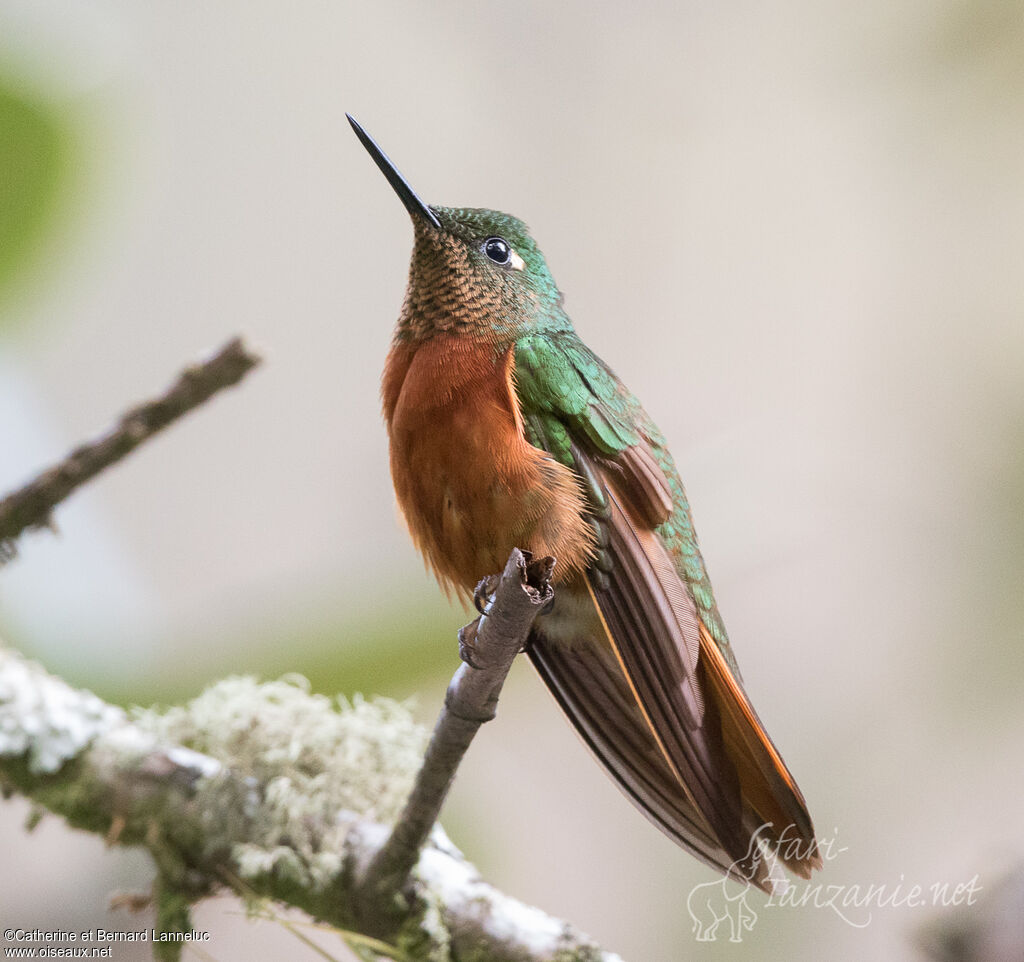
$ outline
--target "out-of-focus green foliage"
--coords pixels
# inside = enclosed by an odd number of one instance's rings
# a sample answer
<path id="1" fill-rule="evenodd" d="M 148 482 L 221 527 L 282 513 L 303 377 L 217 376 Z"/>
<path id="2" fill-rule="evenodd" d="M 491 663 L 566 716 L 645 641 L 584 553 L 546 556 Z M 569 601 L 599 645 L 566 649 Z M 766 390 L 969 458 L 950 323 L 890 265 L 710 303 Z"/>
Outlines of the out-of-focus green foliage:
<path id="1" fill-rule="evenodd" d="M 219 637 L 197 647 L 209 652 L 211 657 L 179 661 L 172 656 L 173 671 L 152 671 L 147 678 L 134 678 L 126 685 L 102 675 L 92 676 L 87 669 L 74 676 L 76 683 L 95 689 L 105 699 L 124 705 L 181 702 L 225 675 L 253 675 L 265 681 L 295 672 L 308 678 L 312 691 L 328 694 L 379 694 L 398 699 L 409 698 L 435 678 L 442 691 L 444 682 L 459 665 L 457 626 L 471 620 L 476 614 L 449 610 L 440 599 L 422 599 L 417 603 L 403 603 L 394 611 L 368 600 L 365 612 L 339 618 L 336 613 L 317 615 L 295 625 L 274 625 L 263 630 L 246 628 L 236 638 Z M 31 653 L 32 645 L 8 632 L 4 640 Z M 189 638 L 183 647 L 191 652 L 198 646 Z M 424 706 L 425 715 L 432 717 L 436 706 Z"/>
<path id="2" fill-rule="evenodd" d="M 57 201 L 69 164 L 69 136 L 59 112 L 8 80 L 0 79 L 0 330 L 11 323 L 10 313 L 3 310 L 24 278 L 25 272 L 39 252 L 58 205 Z"/>
<path id="3" fill-rule="evenodd" d="M 450 676 L 459 665 L 456 626 L 472 619 L 476 613 L 462 617 L 457 613 L 447 612 L 438 603 L 425 611 L 403 606 L 404 610 L 383 613 L 368 606 L 365 616 L 353 618 L 345 624 L 331 623 L 308 626 L 293 638 L 280 638 L 278 644 L 260 645 L 257 658 L 249 669 L 269 678 L 292 670 L 308 676 L 314 691 L 351 695 L 357 692 L 403 698 L 413 694 L 432 676 Z"/>

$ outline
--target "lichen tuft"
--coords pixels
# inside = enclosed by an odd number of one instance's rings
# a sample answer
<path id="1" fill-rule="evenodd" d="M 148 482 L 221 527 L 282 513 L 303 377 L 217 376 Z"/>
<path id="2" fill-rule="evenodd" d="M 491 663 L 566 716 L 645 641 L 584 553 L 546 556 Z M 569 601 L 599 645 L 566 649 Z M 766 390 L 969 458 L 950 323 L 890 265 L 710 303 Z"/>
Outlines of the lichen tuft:
<path id="1" fill-rule="evenodd" d="M 210 798 L 204 809 L 208 836 L 226 841 L 245 838 L 245 844 L 233 844 L 232 852 L 242 878 L 251 879 L 271 875 L 283 883 L 322 890 L 335 881 L 341 868 L 344 837 L 351 817 L 391 823 L 401 810 L 423 756 L 427 733 L 414 721 L 406 707 L 389 699 L 355 697 L 352 702 L 309 693 L 306 679 L 292 676 L 261 684 L 249 677 L 233 677 L 217 683 L 186 706 L 172 708 L 163 713 L 137 709 L 133 719 L 163 742 L 183 745 L 218 759 L 232 775 L 231 784 L 251 784 L 252 792 L 244 798 Z M 218 779 L 212 779 L 208 791 L 218 793 Z"/>

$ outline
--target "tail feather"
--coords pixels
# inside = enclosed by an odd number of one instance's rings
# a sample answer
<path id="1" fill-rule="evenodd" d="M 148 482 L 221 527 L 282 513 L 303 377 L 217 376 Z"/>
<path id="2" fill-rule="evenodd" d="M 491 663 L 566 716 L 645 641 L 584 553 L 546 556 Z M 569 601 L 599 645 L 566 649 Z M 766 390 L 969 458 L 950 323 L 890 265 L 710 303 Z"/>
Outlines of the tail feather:
<path id="1" fill-rule="evenodd" d="M 542 633 L 535 631 L 527 648 L 528 656 L 578 733 L 623 792 L 653 824 L 708 865 L 743 882 L 749 879 L 748 872 L 723 848 L 708 823 L 680 789 L 679 778 L 667 763 L 654 737 L 650 733 L 628 683 L 611 651 L 596 645 L 576 648 L 548 640 Z M 752 882 L 769 892 L 768 874 L 760 862 Z"/>
<path id="2" fill-rule="evenodd" d="M 809 878 L 812 870 L 821 868 L 822 863 L 804 798 L 741 686 L 732 673 L 706 628 L 702 625 L 701 638 L 702 661 L 716 702 L 721 708 L 725 746 L 736 766 L 744 798 L 764 825 L 769 825 L 765 839 L 785 866 L 800 877 Z"/>
<path id="3" fill-rule="evenodd" d="M 630 475 L 619 466 L 619 474 L 592 461 L 587 464 L 591 477 L 601 485 L 607 507 L 602 516 L 610 565 L 561 585 L 554 614 L 538 620 L 528 651 L 535 666 L 586 743 L 632 801 L 668 835 L 719 871 L 771 891 L 768 852 L 803 878 L 821 864 L 804 799 L 752 707 L 739 680 L 710 633 L 664 544 L 649 525 L 656 504 L 654 483 L 626 483 Z M 636 503 L 647 503 L 650 511 L 640 511 Z"/>

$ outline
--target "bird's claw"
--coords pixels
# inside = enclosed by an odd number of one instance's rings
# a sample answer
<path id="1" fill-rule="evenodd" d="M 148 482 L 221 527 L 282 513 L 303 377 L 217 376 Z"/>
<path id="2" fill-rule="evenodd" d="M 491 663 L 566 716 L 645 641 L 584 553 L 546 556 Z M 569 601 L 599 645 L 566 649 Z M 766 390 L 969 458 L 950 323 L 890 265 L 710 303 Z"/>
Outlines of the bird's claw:
<path id="1" fill-rule="evenodd" d="M 481 580 L 476 586 L 473 596 L 473 605 L 480 615 L 487 615 L 487 607 L 497 587 L 499 576 L 495 575 L 489 575 Z"/>
<path id="2" fill-rule="evenodd" d="M 460 628 L 458 633 L 459 651 L 460 659 L 471 668 L 480 669 L 482 666 L 475 661 L 473 656 L 476 650 L 476 635 L 478 622 L 475 621 L 470 624 Z"/>

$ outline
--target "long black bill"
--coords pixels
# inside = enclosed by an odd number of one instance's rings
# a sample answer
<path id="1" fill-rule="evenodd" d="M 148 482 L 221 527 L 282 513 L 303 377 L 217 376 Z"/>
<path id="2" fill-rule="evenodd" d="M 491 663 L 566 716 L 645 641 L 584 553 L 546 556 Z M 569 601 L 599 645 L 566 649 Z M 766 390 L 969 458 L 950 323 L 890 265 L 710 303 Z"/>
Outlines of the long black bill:
<path id="1" fill-rule="evenodd" d="M 436 228 L 441 229 L 441 223 L 431 209 L 421 200 L 395 166 L 379 146 L 364 130 L 352 116 L 345 113 L 354 131 L 401 200 L 411 215 L 424 218 Z"/>

